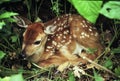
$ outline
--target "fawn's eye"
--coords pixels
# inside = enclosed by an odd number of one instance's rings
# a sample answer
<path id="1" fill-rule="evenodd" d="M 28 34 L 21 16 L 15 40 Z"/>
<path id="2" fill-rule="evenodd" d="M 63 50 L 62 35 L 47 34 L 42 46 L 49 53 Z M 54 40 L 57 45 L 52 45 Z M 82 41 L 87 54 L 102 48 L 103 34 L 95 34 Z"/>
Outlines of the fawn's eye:
<path id="1" fill-rule="evenodd" d="M 41 41 L 39 40 L 34 42 L 35 45 L 40 44 Z"/>

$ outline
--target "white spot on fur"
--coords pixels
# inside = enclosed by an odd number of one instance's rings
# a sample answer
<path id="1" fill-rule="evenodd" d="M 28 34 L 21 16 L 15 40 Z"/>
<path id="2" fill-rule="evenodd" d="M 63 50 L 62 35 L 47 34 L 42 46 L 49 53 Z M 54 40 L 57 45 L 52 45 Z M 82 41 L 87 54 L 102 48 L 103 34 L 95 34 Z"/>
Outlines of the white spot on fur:
<path id="1" fill-rule="evenodd" d="M 80 36 L 80 38 L 85 38 L 85 36 Z"/>
<path id="2" fill-rule="evenodd" d="M 57 44 L 57 48 L 60 48 L 62 46 L 59 42 L 59 44 Z"/>
<path id="3" fill-rule="evenodd" d="M 50 51 L 50 55 L 53 55 L 54 52 L 52 51 Z"/>
<path id="4" fill-rule="evenodd" d="M 58 44 L 54 41 L 52 41 L 52 44 L 56 46 Z"/>
<path id="5" fill-rule="evenodd" d="M 91 27 L 90 29 L 89 27 L 89 31 L 92 31 Z"/>
<path id="6" fill-rule="evenodd" d="M 58 39 L 62 38 L 60 37 L 62 36 L 58 36 Z"/>
<path id="7" fill-rule="evenodd" d="M 83 28 L 87 26 L 83 25 L 82 25 Z"/>
<path id="8" fill-rule="evenodd" d="M 62 36 L 62 34 L 59 34 L 59 36 Z"/>
<path id="9" fill-rule="evenodd" d="M 72 39 L 72 36 L 69 36 L 70 39 Z"/>
<path id="10" fill-rule="evenodd" d="M 88 26 L 92 29 L 94 27 L 90 26 Z"/>
<path id="11" fill-rule="evenodd" d="M 67 34 L 66 30 L 65 32 L 64 30 L 63 34 Z"/>
<path id="12" fill-rule="evenodd" d="M 53 24 L 56 24 L 56 22 L 55 20 Z"/>
<path id="13" fill-rule="evenodd" d="M 93 33 L 90 34 L 93 35 Z"/>
<path id="14" fill-rule="evenodd" d="M 81 21 L 84 23 L 85 23 L 85 20 Z"/>
<path id="15" fill-rule="evenodd" d="M 89 37 L 89 35 L 85 33 L 85 36 L 88 37 Z"/>
<path id="16" fill-rule="evenodd" d="M 58 34 L 55 35 L 58 36 Z"/>
<path id="17" fill-rule="evenodd" d="M 63 36 L 63 38 L 66 38 L 66 36 Z"/>
<path id="18" fill-rule="evenodd" d="M 52 46 L 47 46 L 48 49 L 53 48 Z"/>
<path id="19" fill-rule="evenodd" d="M 49 37 L 47 40 L 50 41 Z"/>
<path id="20" fill-rule="evenodd" d="M 69 16 L 69 14 L 66 14 L 66 16 Z"/>
<path id="21" fill-rule="evenodd" d="M 63 43 L 65 43 L 65 40 L 60 41 Z"/>
<path id="22" fill-rule="evenodd" d="M 62 22 L 61 26 L 65 25 L 63 24 Z"/>
<path id="23" fill-rule="evenodd" d="M 57 20 L 59 21 L 60 19 L 58 16 Z"/>
<path id="24" fill-rule="evenodd" d="M 81 35 L 85 35 L 85 32 L 82 32 Z"/>
<path id="25" fill-rule="evenodd" d="M 85 27 L 88 27 L 87 23 L 86 25 L 85 23 Z"/>
<path id="26" fill-rule="evenodd" d="M 65 24 L 67 21 L 68 20 L 64 20 L 63 22 L 64 26 Z"/>
<path id="27" fill-rule="evenodd" d="M 66 30 L 67 33 L 69 33 L 69 30 Z"/>
<path id="28" fill-rule="evenodd" d="M 67 28 L 69 26 L 64 25 L 64 28 Z"/>
<path id="29" fill-rule="evenodd" d="M 98 33 L 96 31 L 95 36 L 98 36 Z"/>
<path id="30" fill-rule="evenodd" d="M 73 36 L 75 39 L 77 37 L 74 33 Z"/>
<path id="31" fill-rule="evenodd" d="M 83 23 L 79 23 L 82 25 L 83 25 Z"/>
<path id="32" fill-rule="evenodd" d="M 47 52 L 50 50 L 46 49 Z"/>

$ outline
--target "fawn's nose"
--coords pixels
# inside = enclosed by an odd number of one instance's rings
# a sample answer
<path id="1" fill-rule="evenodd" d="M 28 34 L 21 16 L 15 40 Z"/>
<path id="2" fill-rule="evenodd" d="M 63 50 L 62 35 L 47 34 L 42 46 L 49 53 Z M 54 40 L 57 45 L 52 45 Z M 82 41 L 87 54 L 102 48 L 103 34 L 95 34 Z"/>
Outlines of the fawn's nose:
<path id="1" fill-rule="evenodd" d="M 26 57 L 26 54 L 24 50 L 19 54 L 19 58 L 22 59 L 26 59 L 27 55 Z"/>

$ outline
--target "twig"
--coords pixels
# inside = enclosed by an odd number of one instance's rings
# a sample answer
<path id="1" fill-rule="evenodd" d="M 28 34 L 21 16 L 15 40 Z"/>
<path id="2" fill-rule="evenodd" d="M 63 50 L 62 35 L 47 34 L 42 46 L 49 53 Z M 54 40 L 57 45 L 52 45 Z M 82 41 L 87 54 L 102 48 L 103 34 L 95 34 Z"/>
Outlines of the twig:
<path id="1" fill-rule="evenodd" d="M 101 66 L 101 65 L 96 63 L 96 62 L 93 61 L 81 54 L 79 56 L 84 59 L 91 63 L 92 64 L 93 64 L 98 67 L 104 70 L 117 77 L 120 78 L 120 76 L 118 76 L 114 73 L 105 67 Z"/>
<path id="2" fill-rule="evenodd" d="M 29 79 L 35 77 L 47 71 L 50 71 L 48 69 L 41 67 L 34 63 L 32 63 L 34 66 L 42 70 L 39 71 L 39 72 L 31 76 L 26 78 L 27 81 Z"/>

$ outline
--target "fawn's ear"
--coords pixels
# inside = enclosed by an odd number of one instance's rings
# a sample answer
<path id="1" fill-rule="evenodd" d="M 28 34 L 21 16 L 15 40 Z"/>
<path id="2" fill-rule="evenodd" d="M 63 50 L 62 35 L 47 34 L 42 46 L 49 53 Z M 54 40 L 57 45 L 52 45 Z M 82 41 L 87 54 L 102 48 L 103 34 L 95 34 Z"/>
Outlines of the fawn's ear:
<path id="1" fill-rule="evenodd" d="M 44 32 L 47 34 L 54 34 L 57 27 L 58 26 L 51 25 L 47 25 L 49 26 L 45 27 Z"/>
<path id="2" fill-rule="evenodd" d="M 21 27 L 25 28 L 29 27 L 27 26 L 32 23 L 31 21 L 26 18 L 25 18 L 21 16 L 14 16 L 15 21 L 16 19 L 16 24 Z"/>

